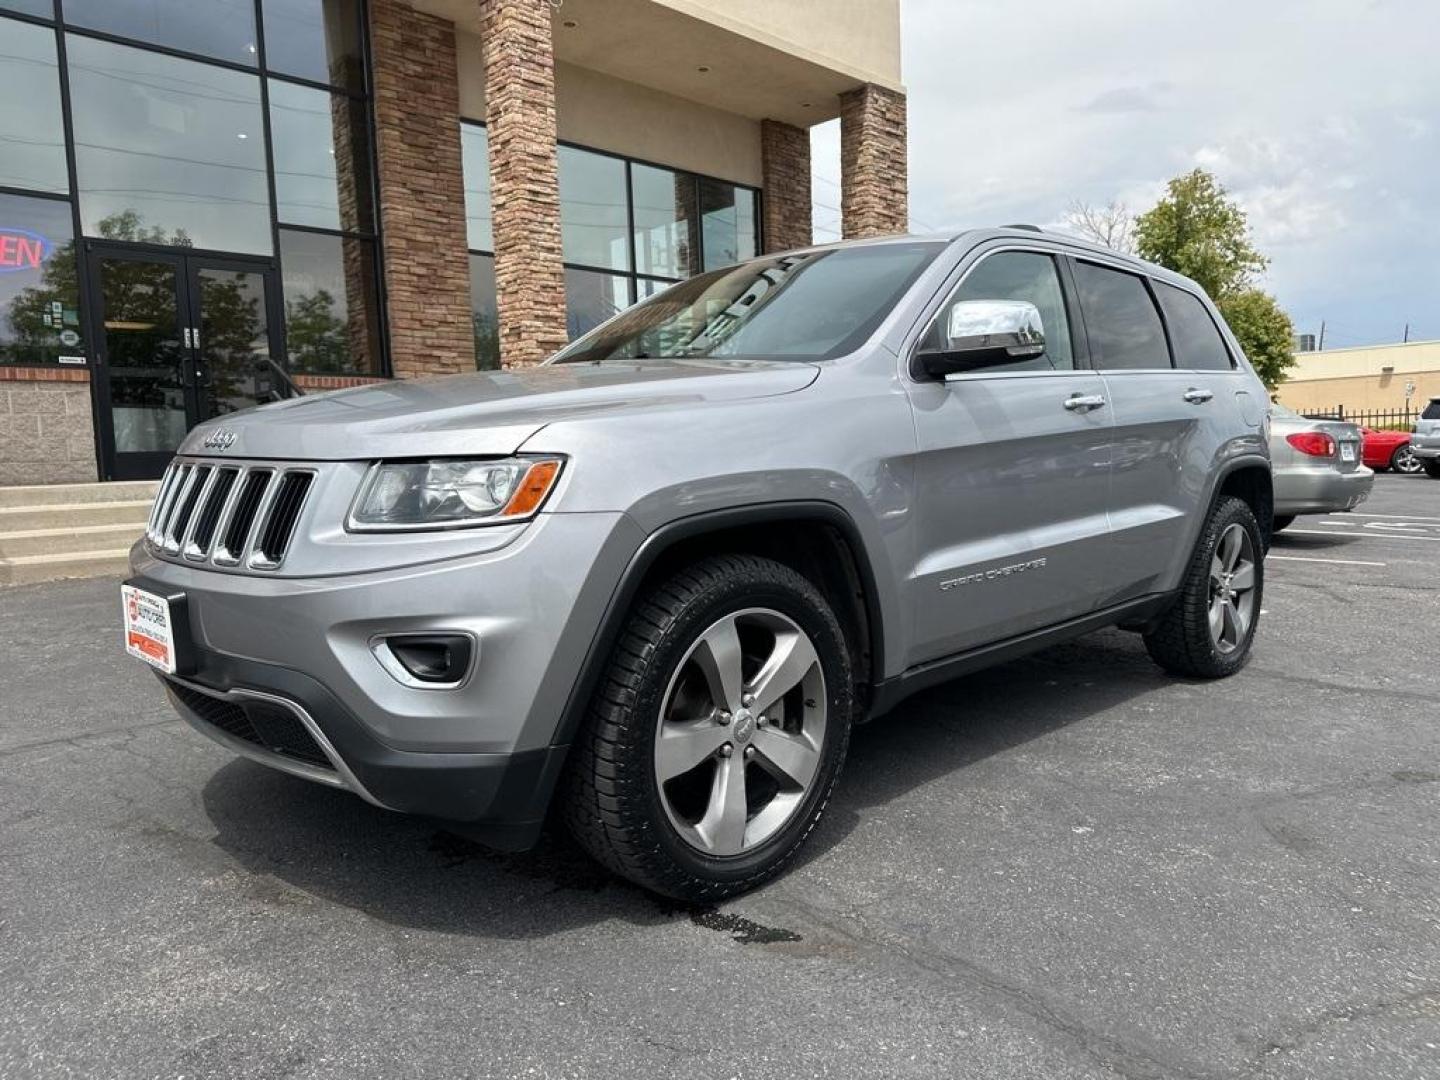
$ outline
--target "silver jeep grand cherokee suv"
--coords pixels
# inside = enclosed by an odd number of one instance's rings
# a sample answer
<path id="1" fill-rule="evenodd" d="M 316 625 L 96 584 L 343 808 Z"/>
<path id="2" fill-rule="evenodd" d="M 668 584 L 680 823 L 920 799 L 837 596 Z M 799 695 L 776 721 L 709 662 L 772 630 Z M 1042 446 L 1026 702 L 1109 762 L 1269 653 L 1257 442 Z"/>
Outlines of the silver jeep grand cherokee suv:
<path id="1" fill-rule="evenodd" d="M 174 706 L 200 731 L 242 755 L 398 811 L 439 817 L 499 848 L 532 845 L 551 806 L 597 860 L 650 889 L 686 899 L 713 899 L 756 886 L 791 858 L 820 818 L 839 774 L 852 724 L 881 715 L 920 688 L 1109 624 L 1140 632 L 1157 663 L 1182 677 L 1221 678 L 1243 665 L 1256 630 L 1272 509 L 1265 391 L 1213 307 L 1192 282 L 1148 264 L 1031 229 L 856 242 L 770 256 L 689 279 L 613 318 L 538 368 L 375 385 L 270 405 L 196 428 L 169 469 L 124 590 L 127 648 L 156 667 Z"/>

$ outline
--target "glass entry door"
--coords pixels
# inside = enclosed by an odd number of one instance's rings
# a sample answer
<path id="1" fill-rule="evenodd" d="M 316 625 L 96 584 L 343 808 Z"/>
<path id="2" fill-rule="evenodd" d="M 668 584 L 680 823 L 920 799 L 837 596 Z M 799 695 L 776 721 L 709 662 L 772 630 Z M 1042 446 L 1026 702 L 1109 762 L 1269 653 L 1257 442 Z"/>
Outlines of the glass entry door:
<path id="1" fill-rule="evenodd" d="M 136 251 L 97 244 L 87 246 L 96 351 L 95 373 L 102 429 L 103 465 L 107 479 L 157 478 L 189 429 L 201 421 L 284 396 L 283 371 L 275 364 L 277 319 L 274 269 L 268 260 L 229 259 L 175 252 Z"/>

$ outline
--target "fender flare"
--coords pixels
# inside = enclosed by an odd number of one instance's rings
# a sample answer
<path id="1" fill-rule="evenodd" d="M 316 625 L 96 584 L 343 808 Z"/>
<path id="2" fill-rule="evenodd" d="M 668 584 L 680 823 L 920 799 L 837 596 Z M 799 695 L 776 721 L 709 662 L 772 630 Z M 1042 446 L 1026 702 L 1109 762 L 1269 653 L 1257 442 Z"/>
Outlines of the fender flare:
<path id="1" fill-rule="evenodd" d="M 872 657 L 883 658 L 884 626 L 874 568 L 858 526 L 848 512 L 834 502 L 802 500 L 744 505 L 701 513 L 668 522 L 647 535 L 630 560 L 616 584 L 582 662 L 552 736 L 551 746 L 568 745 L 575 737 L 641 585 L 649 571 L 666 551 L 683 541 L 712 532 L 782 520 L 805 519 L 829 525 L 839 530 L 852 550 L 865 601 Z"/>

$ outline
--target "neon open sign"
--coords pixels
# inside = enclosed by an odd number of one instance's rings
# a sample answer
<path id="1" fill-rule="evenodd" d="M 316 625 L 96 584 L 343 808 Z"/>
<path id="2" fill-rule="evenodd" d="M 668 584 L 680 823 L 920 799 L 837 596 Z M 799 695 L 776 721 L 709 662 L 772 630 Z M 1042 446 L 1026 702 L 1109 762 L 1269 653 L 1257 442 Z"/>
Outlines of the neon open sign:
<path id="1" fill-rule="evenodd" d="M 40 269 L 45 258 L 50 253 L 50 243 L 44 236 L 28 230 L 0 226 L 0 273 L 9 273 Z"/>

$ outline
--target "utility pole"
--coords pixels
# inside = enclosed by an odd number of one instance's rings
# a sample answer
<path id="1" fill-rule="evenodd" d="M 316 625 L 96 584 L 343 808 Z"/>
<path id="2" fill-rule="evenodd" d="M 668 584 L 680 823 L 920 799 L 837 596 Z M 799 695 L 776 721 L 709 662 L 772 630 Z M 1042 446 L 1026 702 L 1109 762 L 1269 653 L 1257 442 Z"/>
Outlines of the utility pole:
<path id="1" fill-rule="evenodd" d="M 1317 347 L 1317 351 L 1323 351 L 1324 347 L 1325 333 L 1326 325 L 1324 320 L 1322 320 Z"/>
<path id="2" fill-rule="evenodd" d="M 1402 343 L 1408 343 L 1409 335 L 1410 325 L 1407 321 L 1404 328 L 1404 333 Z"/>

